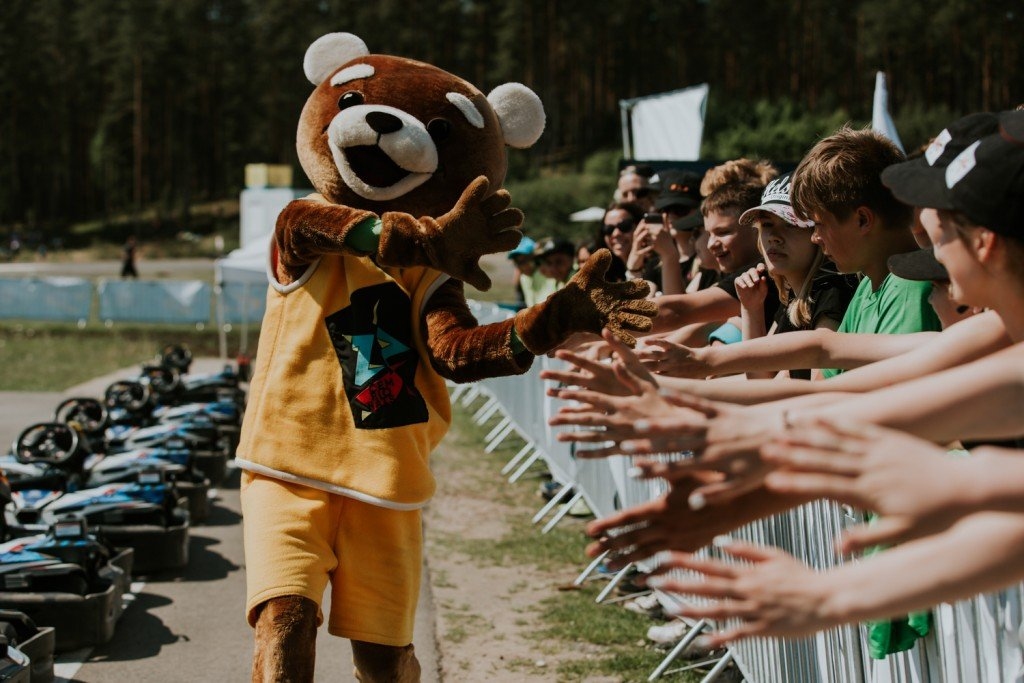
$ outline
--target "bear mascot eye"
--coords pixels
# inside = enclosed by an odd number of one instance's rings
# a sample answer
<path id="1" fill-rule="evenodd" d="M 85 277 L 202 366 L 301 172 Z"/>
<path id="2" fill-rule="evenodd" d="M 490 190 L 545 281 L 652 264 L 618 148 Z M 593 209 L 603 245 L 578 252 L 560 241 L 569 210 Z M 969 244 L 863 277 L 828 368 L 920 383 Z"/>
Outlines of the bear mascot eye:
<path id="1" fill-rule="evenodd" d="M 364 98 L 361 93 L 354 91 L 350 91 L 345 93 L 339 98 L 338 103 L 339 110 L 343 110 L 349 107 L 361 104 L 364 102 Z"/>
<path id="2" fill-rule="evenodd" d="M 441 118 L 437 118 L 430 121 L 427 125 L 427 130 L 433 140 L 437 142 L 447 139 L 451 133 L 452 125 L 447 119 Z"/>

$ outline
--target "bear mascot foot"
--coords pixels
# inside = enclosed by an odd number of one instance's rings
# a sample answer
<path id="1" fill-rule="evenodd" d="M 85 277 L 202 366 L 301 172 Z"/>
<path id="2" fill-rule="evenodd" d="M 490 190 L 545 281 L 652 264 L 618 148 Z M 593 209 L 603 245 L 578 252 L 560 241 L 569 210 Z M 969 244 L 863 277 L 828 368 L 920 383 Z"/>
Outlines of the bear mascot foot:
<path id="1" fill-rule="evenodd" d="M 412 644 L 402 647 L 395 647 L 354 640 L 351 642 L 355 667 L 355 676 L 360 683 L 419 683 L 420 679 L 421 669 Z"/>
<path id="2" fill-rule="evenodd" d="M 252 672 L 252 683 L 311 683 L 314 679 L 315 651 L 318 607 L 313 601 L 301 596 L 285 596 L 271 599 L 260 605 L 255 627 L 255 648 Z"/>

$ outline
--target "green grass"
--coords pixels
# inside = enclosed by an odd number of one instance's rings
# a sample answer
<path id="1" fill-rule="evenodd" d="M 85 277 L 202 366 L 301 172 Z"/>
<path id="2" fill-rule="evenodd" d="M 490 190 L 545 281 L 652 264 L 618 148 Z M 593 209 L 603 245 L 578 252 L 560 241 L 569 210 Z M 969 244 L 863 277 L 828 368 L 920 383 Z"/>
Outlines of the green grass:
<path id="1" fill-rule="evenodd" d="M 218 351 L 216 330 L 199 331 L 189 326 L 117 326 L 109 329 L 100 327 L 81 329 L 69 324 L 4 322 L 0 327 L 0 391 L 60 391 L 98 376 L 152 359 L 168 344 L 187 344 L 195 356 L 216 356 Z"/>

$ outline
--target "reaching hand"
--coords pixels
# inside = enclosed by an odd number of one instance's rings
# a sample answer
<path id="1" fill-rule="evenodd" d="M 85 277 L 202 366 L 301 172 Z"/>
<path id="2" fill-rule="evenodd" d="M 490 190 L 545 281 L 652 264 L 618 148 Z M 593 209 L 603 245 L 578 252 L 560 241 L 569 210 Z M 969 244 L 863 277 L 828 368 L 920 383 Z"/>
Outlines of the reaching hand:
<path id="1" fill-rule="evenodd" d="M 765 485 L 775 492 L 829 498 L 880 514 L 880 518 L 870 525 L 863 525 L 847 531 L 842 540 L 840 550 L 849 553 L 880 544 L 892 544 L 934 534 L 947 528 L 971 510 L 963 505 L 963 489 L 972 468 L 982 463 L 946 457 L 946 451 L 931 443 L 897 431 L 866 424 L 853 425 L 823 420 L 787 430 L 761 449 L 763 458 L 771 465 L 781 469 L 766 477 Z"/>
<path id="2" fill-rule="evenodd" d="M 837 625 L 841 621 L 828 617 L 823 608 L 828 596 L 828 575 L 819 574 L 781 550 L 737 542 L 730 542 L 721 548 L 731 556 L 750 563 L 745 565 L 711 559 L 702 559 L 683 553 L 675 553 L 646 580 L 648 585 L 670 593 L 694 595 L 715 599 L 715 603 L 707 605 L 684 604 L 673 610 L 682 616 L 720 620 L 739 619 L 740 624 L 709 636 L 709 646 L 716 647 L 751 636 L 800 637 Z M 672 569 L 684 569 L 702 574 L 702 578 L 686 579 L 669 578 L 661 575 Z"/>
<path id="3" fill-rule="evenodd" d="M 711 513 L 705 511 L 697 512 L 690 509 L 687 500 L 695 487 L 714 481 L 720 476 L 713 473 L 698 473 L 693 475 L 670 481 L 668 490 L 657 498 L 590 523 L 587 528 L 587 534 L 596 540 L 585 550 L 590 557 L 596 557 L 606 551 L 610 552 L 609 567 L 616 570 L 631 562 L 642 560 L 664 550 L 697 550 L 710 543 L 715 536 L 738 526 L 730 523 L 731 511 L 727 508 L 720 508 Z"/>
<path id="4" fill-rule="evenodd" d="M 653 245 L 650 239 L 649 230 L 646 223 L 642 221 L 634 233 L 630 251 L 626 260 L 626 269 L 631 272 L 639 271 L 647 260 L 653 251 Z"/>
<path id="5" fill-rule="evenodd" d="M 636 388 L 636 383 L 630 382 L 627 375 L 626 383 L 621 381 L 612 364 L 601 362 L 591 358 L 585 353 L 578 353 L 566 350 L 558 350 L 554 356 L 576 367 L 565 370 L 543 370 L 540 374 L 541 379 L 555 381 L 566 387 L 577 387 L 615 396 L 625 396 L 632 395 Z M 636 356 L 608 330 L 604 330 L 602 334 L 604 338 L 603 344 L 609 354 L 614 353 L 619 359 L 640 382 L 657 386 L 656 380 L 640 363 Z M 558 397 L 560 388 L 548 388 L 548 396 Z"/>
<path id="6" fill-rule="evenodd" d="M 736 278 L 735 285 L 737 296 L 742 308 L 754 311 L 763 311 L 764 302 L 768 292 L 767 268 L 764 263 L 759 263 Z"/>
<path id="7" fill-rule="evenodd" d="M 604 457 L 617 454 L 658 453 L 684 451 L 702 448 L 706 443 L 707 426 L 716 409 L 711 403 L 659 391 L 655 383 L 639 378 L 620 360 L 611 365 L 617 381 L 626 392 L 613 394 L 587 389 L 552 389 L 550 395 L 578 403 L 562 407 L 548 422 L 554 426 L 571 425 L 587 428 L 582 430 L 559 432 L 558 440 L 589 444 L 605 444 L 596 448 L 576 452 L 579 457 Z M 594 385 L 611 381 L 604 373 Z"/>
<path id="8" fill-rule="evenodd" d="M 380 264 L 390 266 L 426 265 L 441 271 L 482 291 L 490 289 L 491 281 L 479 265 L 480 256 L 512 250 L 521 240 L 522 234 L 518 229 L 524 219 L 520 209 L 510 208 L 511 198 L 507 191 L 499 190 L 489 196 L 489 180 L 481 175 L 469 185 L 451 210 L 436 219 L 425 217 L 418 220 L 411 215 L 399 212 L 386 212 L 381 217 L 383 226 L 378 253 Z"/>
<path id="9" fill-rule="evenodd" d="M 637 349 L 637 355 L 647 368 L 652 372 L 668 376 L 704 379 L 713 373 L 705 360 L 706 348 L 690 348 L 663 338 L 645 339 L 643 345 Z"/>

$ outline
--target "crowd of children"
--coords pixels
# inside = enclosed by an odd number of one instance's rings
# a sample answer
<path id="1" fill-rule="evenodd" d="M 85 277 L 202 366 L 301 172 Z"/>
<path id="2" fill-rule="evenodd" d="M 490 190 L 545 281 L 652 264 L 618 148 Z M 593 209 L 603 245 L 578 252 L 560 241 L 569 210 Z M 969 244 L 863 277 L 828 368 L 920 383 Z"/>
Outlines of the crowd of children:
<path id="1" fill-rule="evenodd" d="M 683 607 L 683 616 L 737 620 L 711 638 L 714 645 L 749 636 L 800 636 L 843 623 L 888 618 L 1024 580 L 1024 508 L 1018 471 L 1024 471 L 1024 171 L 1024 110 L 968 115 L 939 132 L 923 152 L 908 161 L 893 143 L 877 133 L 845 127 L 815 144 L 791 175 L 781 175 L 768 163 L 740 159 L 712 169 L 703 177 L 650 182 L 632 168 L 620 178 L 619 199 L 605 212 L 602 234 L 621 267 L 617 277 L 650 279 L 659 293 L 655 332 L 631 350 L 612 337 L 556 352 L 568 368 L 543 374 L 555 383 L 548 393 L 569 402 L 552 420 L 583 457 L 633 455 L 636 477 L 661 477 L 669 486 L 663 497 L 590 523 L 593 556 L 609 551 L 613 569 L 667 550 L 672 554 L 646 582 L 666 592 L 715 598 L 710 604 Z M 692 553 L 743 524 L 823 497 L 853 505 L 877 518 L 845 534 L 840 552 L 859 552 L 880 544 L 897 546 L 830 571 L 816 572 L 780 550 L 726 541 L 723 548 L 742 563 L 698 559 Z M 692 457 L 665 462 L 644 455 L 691 451 Z M 688 581 L 665 573 L 680 567 L 704 576 Z"/>

